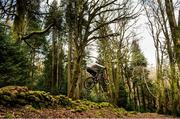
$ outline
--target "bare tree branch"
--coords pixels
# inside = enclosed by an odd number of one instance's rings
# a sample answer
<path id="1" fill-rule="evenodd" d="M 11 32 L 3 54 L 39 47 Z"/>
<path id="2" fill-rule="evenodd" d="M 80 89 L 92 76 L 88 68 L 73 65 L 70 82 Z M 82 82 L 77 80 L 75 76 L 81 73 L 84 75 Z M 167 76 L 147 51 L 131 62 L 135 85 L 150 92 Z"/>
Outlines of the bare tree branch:
<path id="1" fill-rule="evenodd" d="M 99 39 L 104 38 L 113 37 L 121 35 L 118 33 L 111 33 L 113 34 L 109 34 L 102 36 L 94 36 L 88 39 L 88 41 Z"/>
<path id="2" fill-rule="evenodd" d="M 34 35 L 39 35 L 44 33 L 48 31 L 54 24 L 53 23 L 51 24 L 46 28 L 44 30 L 38 31 L 34 31 L 29 34 L 25 36 L 23 36 L 21 40 L 23 40 L 28 39 Z"/>

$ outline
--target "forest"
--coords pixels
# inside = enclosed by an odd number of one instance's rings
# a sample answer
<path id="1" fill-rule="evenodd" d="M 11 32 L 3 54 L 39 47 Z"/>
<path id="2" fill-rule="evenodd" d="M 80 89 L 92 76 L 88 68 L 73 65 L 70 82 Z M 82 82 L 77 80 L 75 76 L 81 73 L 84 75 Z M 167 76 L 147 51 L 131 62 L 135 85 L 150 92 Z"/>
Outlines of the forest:
<path id="1" fill-rule="evenodd" d="M 68 108 L 72 108 L 77 112 L 81 112 L 92 109 L 99 109 L 98 117 L 108 117 L 108 113 L 116 118 L 122 111 L 127 117 L 127 114 L 143 113 L 169 115 L 177 117 L 180 116 L 180 0 L 0 0 L 0 117 L 14 118 L 19 116 L 10 113 L 20 107 L 16 105 L 26 106 L 20 111 L 29 109 L 34 113 L 40 108 L 44 109 L 45 114 L 48 118 L 51 113 L 45 109 L 48 109 L 58 105 L 64 106 L 60 110 L 61 114 L 67 112 L 71 114 L 64 117 L 83 117 L 69 112 Z M 150 64 L 145 56 L 140 43 L 142 41 L 146 42 L 151 40 L 153 43 L 155 62 L 154 67 L 149 67 Z M 105 67 L 99 77 L 93 77 L 87 70 L 87 66 L 96 62 Z M 140 37 L 140 33 L 144 32 L 145 29 L 150 37 Z M 84 117 L 94 117 L 93 115 L 87 116 L 90 112 L 84 115 Z M 3 112 L 4 108 L 8 108 L 9 112 Z M 54 110 L 52 118 L 57 116 Z M 144 29 L 140 29 L 139 25 L 143 25 Z M 115 115 L 109 110 L 115 110 Z M 142 16 L 144 21 L 140 20 Z M 26 117 L 21 114 L 20 117 Z M 107 115 L 103 112 L 107 111 Z M 92 86 L 89 89 L 88 85 Z M 38 117 L 35 113 L 35 117 Z"/>

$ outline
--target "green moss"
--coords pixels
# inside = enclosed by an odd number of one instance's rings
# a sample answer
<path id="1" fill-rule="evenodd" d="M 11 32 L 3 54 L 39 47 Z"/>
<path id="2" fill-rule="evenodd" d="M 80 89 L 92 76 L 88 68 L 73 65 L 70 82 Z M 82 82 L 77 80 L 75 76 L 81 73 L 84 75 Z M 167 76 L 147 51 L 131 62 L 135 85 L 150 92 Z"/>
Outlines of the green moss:
<path id="1" fill-rule="evenodd" d="M 136 115 L 139 113 L 135 111 L 131 111 L 127 113 L 130 113 L 128 114 Z"/>
<path id="2" fill-rule="evenodd" d="M 0 104 L 3 105 L 7 105 L 7 101 L 3 100 L 0 100 Z"/>
<path id="3" fill-rule="evenodd" d="M 73 103 L 72 99 L 69 98 L 63 95 L 58 95 L 60 96 L 56 96 L 56 100 L 57 100 L 59 105 L 66 107 L 72 106 L 73 104 Z"/>
<path id="4" fill-rule="evenodd" d="M 79 105 L 81 106 L 76 106 L 73 111 L 76 112 L 81 112 L 85 111 L 89 109 L 89 107 L 85 105 Z"/>
<path id="5" fill-rule="evenodd" d="M 18 99 L 20 98 L 16 99 L 16 103 L 18 103 L 18 104 L 23 106 L 24 105 L 28 104 L 27 100 L 23 99 Z"/>
<path id="6" fill-rule="evenodd" d="M 21 98 L 22 96 L 22 98 L 26 97 L 26 93 L 25 92 L 21 92 L 17 94 L 17 97 Z"/>
<path id="7" fill-rule="evenodd" d="M 40 100 L 37 96 L 33 95 L 27 95 L 27 99 L 33 101 L 39 102 Z"/>
<path id="8" fill-rule="evenodd" d="M 25 109 L 30 111 L 33 112 L 37 112 L 37 110 L 33 107 L 31 106 L 33 105 L 27 105 L 26 104 Z"/>
<path id="9" fill-rule="evenodd" d="M 14 115 L 12 113 L 8 112 L 7 112 L 4 117 L 4 118 L 9 119 L 13 119 L 14 117 Z"/>
<path id="10" fill-rule="evenodd" d="M 115 108 L 111 111 L 115 111 L 113 112 L 117 113 L 117 115 L 121 116 L 119 117 L 126 116 L 128 115 L 128 112 L 123 108 Z"/>
<path id="11" fill-rule="evenodd" d="M 112 104 L 111 104 L 107 102 L 103 102 L 99 104 L 100 108 L 107 107 L 113 107 Z"/>
<path id="12" fill-rule="evenodd" d="M 97 116 L 95 117 L 102 117 L 102 113 L 98 111 L 97 111 L 95 115 Z"/>
<path id="13" fill-rule="evenodd" d="M 0 94 L 3 93 L 7 93 L 5 92 L 12 94 L 16 94 L 21 92 L 25 92 L 28 91 L 28 88 L 23 86 L 7 86 L 0 89 Z"/>
<path id="14" fill-rule="evenodd" d="M 13 87 L 11 86 L 9 87 L 0 88 L 0 102 L 1 104 L 6 106 L 8 105 L 12 106 L 19 105 L 25 106 L 23 105 L 30 105 L 34 108 L 54 107 L 59 106 L 65 107 L 69 109 L 73 110 L 76 112 L 80 112 L 85 111 L 91 109 L 98 109 L 106 107 L 114 107 L 109 103 L 105 102 L 99 103 L 92 102 L 85 100 L 81 100 L 71 101 L 73 100 L 63 95 L 54 96 L 49 94 L 49 93 L 42 91 L 33 91 L 29 90 L 24 87 Z"/>
<path id="15" fill-rule="evenodd" d="M 127 115 L 130 116 L 137 115 L 139 113 L 135 111 L 130 111 L 130 113 L 129 111 Z"/>
<path id="16" fill-rule="evenodd" d="M 5 101 L 12 101 L 12 98 L 11 97 L 7 95 L 4 95 L 2 96 Z"/>

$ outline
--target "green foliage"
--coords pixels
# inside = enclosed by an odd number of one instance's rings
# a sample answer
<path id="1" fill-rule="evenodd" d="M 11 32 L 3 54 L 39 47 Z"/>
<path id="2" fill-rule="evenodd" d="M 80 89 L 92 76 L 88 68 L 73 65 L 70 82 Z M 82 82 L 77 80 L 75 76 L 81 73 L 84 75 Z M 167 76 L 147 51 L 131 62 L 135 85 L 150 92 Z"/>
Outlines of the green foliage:
<path id="1" fill-rule="evenodd" d="M 7 33 L 6 35 L 4 28 L 0 27 L 0 87 L 8 85 L 24 85 L 28 83 L 28 75 L 29 69 L 28 69 L 30 65 L 28 59 L 28 57 L 24 50 L 21 46 L 17 46 L 17 45 L 12 43 L 10 38 Z"/>
<path id="2" fill-rule="evenodd" d="M 52 4 L 50 5 L 53 7 L 50 7 L 49 12 L 49 14 L 46 19 L 47 21 L 46 20 L 46 25 L 48 25 L 52 23 L 54 24 L 54 28 L 58 29 L 59 30 L 63 29 L 62 28 L 62 12 L 59 6 L 58 5 L 57 1 L 55 0 L 53 0 Z"/>
<path id="3" fill-rule="evenodd" d="M 136 110 L 134 109 L 135 105 L 133 101 L 134 100 L 129 99 L 126 106 L 126 110 L 131 111 Z"/>
<path id="4" fill-rule="evenodd" d="M 106 102 L 108 100 L 106 94 L 106 93 L 101 92 L 102 90 L 101 88 L 101 91 L 97 92 L 96 89 L 88 90 L 84 89 L 83 91 L 82 89 L 81 98 L 81 99 L 85 99 L 89 100 L 93 102 L 98 102 L 96 103 L 101 102 Z"/>
<path id="5" fill-rule="evenodd" d="M 137 66 L 145 66 L 146 68 L 147 64 L 147 61 L 142 52 L 141 51 L 140 47 L 139 46 L 138 41 L 134 40 L 132 43 L 131 50 L 132 50 L 132 54 L 131 58 L 132 62 L 131 63 L 132 67 Z"/>
<path id="6" fill-rule="evenodd" d="M 135 40 L 132 42 L 131 51 L 131 62 L 130 66 L 131 70 L 131 78 L 133 86 L 132 85 L 133 89 L 134 92 L 132 96 L 132 99 L 129 99 L 127 108 L 135 110 L 142 112 L 147 111 L 155 111 L 153 110 L 154 106 L 154 100 L 155 100 L 153 95 L 151 94 L 155 94 L 155 91 L 152 90 L 155 89 L 155 88 L 152 83 L 152 80 L 149 80 L 148 74 L 149 76 L 149 71 L 146 69 L 147 65 L 147 61 L 143 54 L 144 53 L 142 53 L 137 40 Z M 148 100 L 148 103 L 145 101 Z M 137 103 L 139 100 L 139 104 Z"/>
<path id="7" fill-rule="evenodd" d="M 37 90 L 41 90 L 50 92 L 52 87 L 51 80 L 52 82 L 52 49 L 50 49 L 46 52 L 48 52 L 45 56 L 44 64 L 44 68 L 42 74 L 42 76 L 40 80 L 38 80 L 36 87 Z M 59 64 L 58 71 L 59 69 L 58 76 L 60 81 L 57 83 L 59 83 L 58 85 L 60 86 L 56 87 L 56 88 L 54 93 L 57 94 L 61 94 L 66 95 L 67 93 L 67 81 L 65 77 L 66 71 L 64 67 L 63 57 L 64 57 L 63 51 L 64 53 L 63 49 L 59 55 L 62 59 L 58 60 Z M 55 88 L 54 86 L 53 88 Z"/>
<path id="8" fill-rule="evenodd" d="M 56 0 L 54 0 L 52 3 L 50 8 L 49 9 L 49 13 L 45 18 L 45 26 L 47 26 L 53 23 L 53 28 L 47 34 L 52 36 L 50 40 L 51 40 L 46 46 L 44 50 L 45 52 L 44 56 L 45 58 L 44 62 L 43 63 L 44 67 L 42 72 L 41 73 L 43 74 L 41 78 L 38 82 L 36 87 L 37 88 L 35 89 L 48 91 L 54 94 L 59 94 L 59 93 L 63 94 L 67 94 L 67 90 L 66 88 L 67 83 L 64 77 L 65 73 L 64 72 L 64 61 L 63 63 L 64 55 L 63 44 L 64 34 L 63 34 L 65 30 L 63 30 L 62 25 L 63 20 L 62 17 L 63 15 L 61 7 L 58 4 Z M 51 41 L 52 43 L 52 44 L 50 43 Z"/>
<path id="9" fill-rule="evenodd" d="M 125 88 L 125 84 L 121 79 L 119 86 L 120 84 L 119 89 L 119 98 L 117 102 L 118 107 L 122 107 L 126 109 L 129 107 L 127 107 L 128 99 L 128 94 Z"/>
<path id="10" fill-rule="evenodd" d="M 41 90 L 50 91 L 51 89 L 51 80 L 50 82 L 52 75 L 52 50 L 47 51 L 48 53 L 46 55 L 45 61 L 44 62 L 44 66 L 45 66 L 43 70 L 43 77 L 39 80 L 37 85 L 37 89 Z"/>

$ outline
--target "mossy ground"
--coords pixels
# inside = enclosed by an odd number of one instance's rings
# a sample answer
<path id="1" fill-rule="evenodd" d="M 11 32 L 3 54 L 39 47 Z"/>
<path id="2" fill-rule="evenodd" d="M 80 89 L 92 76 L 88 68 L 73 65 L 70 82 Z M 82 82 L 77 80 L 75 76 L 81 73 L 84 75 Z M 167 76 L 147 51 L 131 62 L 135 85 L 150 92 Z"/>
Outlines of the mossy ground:
<path id="1" fill-rule="evenodd" d="M 75 112 L 78 111 L 78 112 L 85 111 L 92 108 L 97 109 L 99 109 L 105 107 L 111 107 L 113 106 L 109 103 L 105 102 L 100 103 L 96 103 L 85 100 L 76 100 L 74 101 L 67 97 L 63 95 L 58 95 L 54 96 L 49 94 L 49 93 L 42 91 L 32 91 L 25 87 L 15 86 L 6 86 L 8 87 L 1 88 L 0 91 L 0 104 L 4 106 L 15 107 L 19 106 L 32 105 L 32 107 L 37 108 L 57 107 L 66 107 L 67 109 L 71 109 L 75 111 Z"/>
<path id="2" fill-rule="evenodd" d="M 108 118 L 131 117 L 137 116 L 140 113 L 132 112 L 128 112 L 122 108 L 116 108 L 112 105 L 111 104 L 106 102 L 98 103 L 92 102 L 85 100 L 76 100 L 74 101 L 67 97 L 63 95 L 54 96 L 49 94 L 49 93 L 42 91 L 32 91 L 25 87 L 15 86 L 9 86 L 0 89 L 0 118 L 20 118 L 18 117 L 25 118 L 73 118 L 77 117 L 82 118 L 93 118 L 91 117 L 97 118 L 99 117 Z M 156 115 L 158 114 L 153 114 Z"/>

